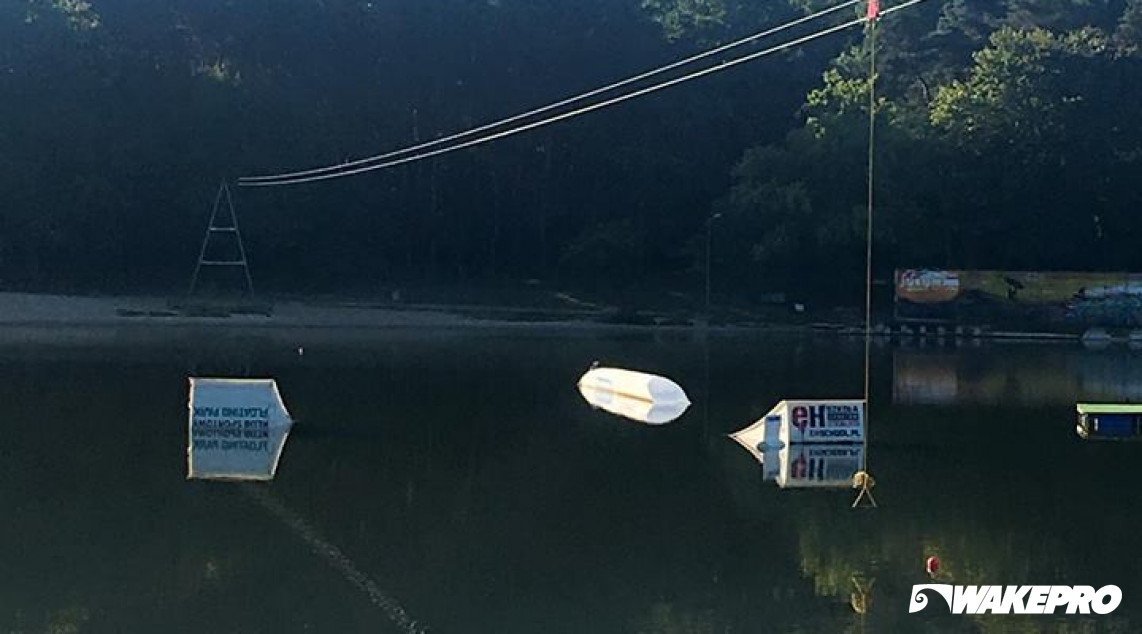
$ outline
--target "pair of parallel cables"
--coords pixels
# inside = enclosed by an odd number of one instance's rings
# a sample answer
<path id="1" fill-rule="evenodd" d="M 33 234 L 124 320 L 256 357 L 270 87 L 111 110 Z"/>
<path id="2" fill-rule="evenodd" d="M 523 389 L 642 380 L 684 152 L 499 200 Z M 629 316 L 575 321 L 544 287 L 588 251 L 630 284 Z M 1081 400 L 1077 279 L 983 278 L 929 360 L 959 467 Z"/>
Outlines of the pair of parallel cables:
<path id="1" fill-rule="evenodd" d="M 273 187 L 300 184 L 346 177 L 406 164 L 485 144 L 600 110 L 771 55 L 850 28 L 873 22 L 879 18 L 915 5 L 925 0 L 910 0 L 880 11 L 876 0 L 848 0 L 839 4 L 686 58 L 556 102 L 461 132 L 378 155 L 307 170 L 238 178 L 238 185 L 245 187 Z M 725 52 L 750 44 L 867 1 L 871 5 L 865 16 L 811 33 L 753 53 L 720 62 L 712 66 L 591 103 L 584 102 Z"/>
<path id="2" fill-rule="evenodd" d="M 550 104 L 448 136 L 377 155 L 342 163 L 300 171 L 239 178 L 238 185 L 245 187 L 276 187 L 336 179 L 398 166 L 485 144 L 606 108 L 759 59 L 859 25 L 871 24 L 880 18 L 916 5 L 925 0 L 907 0 L 895 6 L 881 10 L 879 0 L 847 0 L 839 4 L 686 58 Z M 768 48 L 718 63 L 708 67 L 595 102 L 581 105 L 591 99 L 728 51 L 762 40 L 864 2 L 869 8 L 864 16 L 810 33 Z M 864 381 L 865 403 L 869 401 L 871 384 L 872 241 L 874 194 L 874 173 L 876 44 L 873 38 L 870 42 L 868 155 L 867 228 Z M 867 433 L 864 442 L 867 457 Z M 556 114 L 550 113 L 572 107 Z"/>

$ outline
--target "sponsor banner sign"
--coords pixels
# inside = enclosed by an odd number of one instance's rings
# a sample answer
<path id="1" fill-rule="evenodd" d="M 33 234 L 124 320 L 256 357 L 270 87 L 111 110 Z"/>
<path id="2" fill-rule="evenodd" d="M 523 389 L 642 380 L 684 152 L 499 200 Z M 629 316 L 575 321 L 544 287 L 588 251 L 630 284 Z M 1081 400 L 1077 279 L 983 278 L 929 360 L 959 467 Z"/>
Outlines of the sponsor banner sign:
<path id="1" fill-rule="evenodd" d="M 190 390 L 188 402 L 188 478 L 235 480 L 269 480 L 273 478 L 292 422 L 273 379 L 230 379 L 190 378 Z"/>
<path id="2" fill-rule="evenodd" d="M 1079 325 L 1142 326 L 1142 274 L 1119 273 L 902 269 L 895 274 L 896 318 L 953 320 L 991 323 L 1008 319 L 1031 320 L 1041 323 L 1072 323 Z"/>
<path id="3" fill-rule="evenodd" d="M 864 441 L 865 419 L 865 402 L 861 400 L 785 400 L 777 404 L 766 416 L 764 420 L 776 417 L 780 420 L 780 442 L 786 445 L 796 443 L 858 443 Z"/>
<path id="4" fill-rule="evenodd" d="M 910 269 L 896 272 L 896 296 L 898 301 L 902 300 L 921 304 L 932 303 L 944 303 L 953 301 L 959 296 L 960 290 L 959 271 L 950 271 Z"/>

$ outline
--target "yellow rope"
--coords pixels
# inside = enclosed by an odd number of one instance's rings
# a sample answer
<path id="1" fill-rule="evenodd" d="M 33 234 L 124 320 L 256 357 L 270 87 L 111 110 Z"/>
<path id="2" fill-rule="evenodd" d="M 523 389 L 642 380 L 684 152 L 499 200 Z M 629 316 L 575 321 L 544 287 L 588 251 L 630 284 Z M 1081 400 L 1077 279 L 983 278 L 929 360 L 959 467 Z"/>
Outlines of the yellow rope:
<path id="1" fill-rule="evenodd" d="M 867 164 L 867 217 L 866 240 L 866 284 L 864 338 L 864 408 L 865 426 L 863 436 L 864 469 L 854 476 L 854 489 L 859 477 L 861 491 L 853 505 L 854 509 L 866 495 L 874 508 L 876 504 L 870 490 L 875 482 L 867 472 L 869 461 L 869 448 L 871 373 L 871 322 L 873 271 L 872 258 L 874 203 L 874 178 L 876 103 L 876 42 L 877 26 L 875 18 L 868 21 L 870 54 L 869 83 L 868 151 Z"/>

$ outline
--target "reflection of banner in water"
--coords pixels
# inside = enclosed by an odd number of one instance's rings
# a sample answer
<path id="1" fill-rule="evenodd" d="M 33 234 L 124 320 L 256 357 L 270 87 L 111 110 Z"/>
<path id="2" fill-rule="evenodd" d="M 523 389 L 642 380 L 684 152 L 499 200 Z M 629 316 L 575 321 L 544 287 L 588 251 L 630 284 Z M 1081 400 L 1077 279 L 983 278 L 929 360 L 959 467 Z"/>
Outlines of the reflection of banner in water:
<path id="1" fill-rule="evenodd" d="M 954 357 L 949 360 L 949 355 L 919 354 L 901 354 L 907 351 L 897 349 L 894 358 L 894 402 L 922 404 L 950 403 L 956 401 L 959 390 L 958 374 Z"/>
<path id="2" fill-rule="evenodd" d="M 775 452 L 780 465 L 775 479 L 780 488 L 850 488 L 854 474 L 863 468 L 864 450 L 862 444 L 850 445 L 788 445 Z"/>
<path id="3" fill-rule="evenodd" d="M 897 349 L 894 353 L 894 402 L 901 404 L 941 404 L 964 403 L 1003 404 L 1069 404 L 1081 399 L 1142 401 L 1142 367 L 1133 353 L 1091 353 L 1077 347 L 1004 347 L 1003 355 L 991 347 L 932 352 L 912 349 Z"/>
<path id="4" fill-rule="evenodd" d="M 1005 318 L 1033 319 L 1040 321 L 1129 326 L 1142 325 L 1142 275 L 1121 273 L 1037 272 L 905 269 L 896 271 L 896 316 L 906 318 L 986 321 Z"/>

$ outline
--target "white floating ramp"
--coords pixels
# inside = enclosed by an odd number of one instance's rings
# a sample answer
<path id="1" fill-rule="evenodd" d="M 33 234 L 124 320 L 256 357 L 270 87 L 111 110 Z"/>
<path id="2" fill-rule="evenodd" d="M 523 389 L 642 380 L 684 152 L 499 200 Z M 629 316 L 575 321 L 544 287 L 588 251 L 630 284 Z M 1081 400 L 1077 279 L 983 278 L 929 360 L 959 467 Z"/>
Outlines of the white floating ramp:
<path id="1" fill-rule="evenodd" d="M 190 378 L 188 438 L 188 479 L 252 480 L 270 480 L 274 477 L 283 448 L 293 423 L 273 379 L 238 379 Z"/>
<path id="2" fill-rule="evenodd" d="M 585 400 L 592 406 L 629 419 L 650 424 L 662 424 L 670 422 L 681 416 L 691 404 L 683 389 L 670 379 L 656 375 L 623 369 L 596 367 L 585 373 L 578 382 L 579 391 Z"/>
<path id="3" fill-rule="evenodd" d="M 758 461 L 763 463 L 768 467 L 772 467 L 773 463 L 772 457 L 786 444 L 781 440 L 782 421 L 780 416 L 774 415 L 767 415 L 751 425 L 729 436 L 753 455 Z M 766 460 L 766 456 L 770 456 L 770 460 Z"/>

